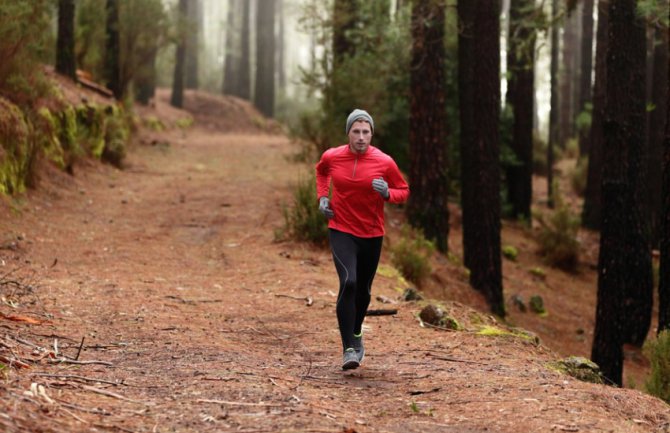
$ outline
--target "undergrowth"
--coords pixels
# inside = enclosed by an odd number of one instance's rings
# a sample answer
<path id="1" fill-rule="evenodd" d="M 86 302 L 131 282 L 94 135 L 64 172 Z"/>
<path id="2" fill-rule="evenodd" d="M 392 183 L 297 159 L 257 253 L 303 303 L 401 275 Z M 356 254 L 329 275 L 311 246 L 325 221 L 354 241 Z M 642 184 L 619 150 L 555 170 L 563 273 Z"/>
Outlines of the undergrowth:
<path id="1" fill-rule="evenodd" d="M 647 392 L 664 400 L 665 402 L 670 403 L 670 330 L 665 330 L 660 333 L 655 340 L 647 340 L 644 346 L 644 351 L 651 364 L 651 371 L 646 383 Z"/>
<path id="2" fill-rule="evenodd" d="M 561 202 L 560 197 L 557 197 L 557 209 L 548 215 L 540 213 L 536 213 L 536 218 L 540 225 L 540 232 L 537 240 L 540 247 L 540 253 L 544 255 L 546 262 L 551 266 L 559 268 L 568 271 L 574 271 L 577 267 L 579 255 L 579 244 L 577 236 L 580 225 L 580 218 L 574 214 L 567 205 Z"/>
<path id="3" fill-rule="evenodd" d="M 296 240 L 310 242 L 322 246 L 326 245 L 328 237 L 327 219 L 319 212 L 316 194 L 316 181 L 313 175 L 299 181 L 295 187 L 293 193 L 293 201 L 291 206 L 284 206 L 283 210 L 284 220 L 284 227 L 275 233 L 276 239 L 282 239 L 288 236 Z"/>
<path id="4" fill-rule="evenodd" d="M 400 239 L 390 247 L 392 262 L 395 267 L 399 270 L 403 277 L 420 287 L 425 280 L 430 274 L 432 270 L 429 260 L 435 249 L 433 243 L 427 240 L 419 230 L 413 229 L 409 225 L 404 225 L 402 229 Z"/>

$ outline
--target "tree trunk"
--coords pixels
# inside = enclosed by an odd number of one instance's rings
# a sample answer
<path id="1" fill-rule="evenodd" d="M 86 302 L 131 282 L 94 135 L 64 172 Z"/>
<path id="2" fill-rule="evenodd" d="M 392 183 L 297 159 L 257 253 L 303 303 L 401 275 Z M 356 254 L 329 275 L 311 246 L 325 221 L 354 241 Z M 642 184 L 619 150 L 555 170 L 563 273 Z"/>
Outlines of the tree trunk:
<path id="1" fill-rule="evenodd" d="M 578 108 L 581 114 L 589 111 L 588 107 L 592 102 L 591 82 L 592 70 L 593 32 L 593 16 L 594 0 L 584 0 L 583 4 L 582 19 L 581 58 L 580 89 L 579 95 L 580 97 Z M 580 156 L 588 155 L 589 147 L 590 129 L 582 125 L 579 131 L 579 142 Z"/>
<path id="2" fill-rule="evenodd" d="M 287 81 L 286 79 L 285 62 L 285 27 L 284 4 L 284 0 L 277 0 L 277 14 L 276 18 L 278 27 L 277 44 L 277 58 L 276 62 L 277 68 L 277 85 L 280 92 L 285 93 Z"/>
<path id="3" fill-rule="evenodd" d="M 598 18 L 596 52 L 595 79 L 593 90 L 593 101 L 592 118 L 589 144 L 587 181 L 582 214 L 582 225 L 587 228 L 595 230 L 600 229 L 602 208 L 602 177 L 604 138 L 603 126 L 606 91 L 606 79 L 607 75 L 606 58 L 608 39 L 608 0 L 598 0 Z"/>
<path id="4" fill-rule="evenodd" d="M 185 88 L 190 89 L 197 89 L 199 86 L 199 56 L 200 36 L 202 31 L 203 21 L 203 14 L 201 0 L 190 0 L 188 7 L 188 17 L 186 45 L 185 74 Z"/>
<path id="5" fill-rule="evenodd" d="M 75 42 L 74 30 L 75 4 L 74 0 L 59 0 L 58 5 L 58 31 L 57 42 L 56 65 L 56 72 L 66 76 L 76 81 L 77 80 L 76 73 Z"/>
<path id="6" fill-rule="evenodd" d="M 553 208 L 555 203 L 553 179 L 554 157 L 554 150 L 559 142 L 559 99 L 558 76 L 559 50 L 559 27 L 556 21 L 558 14 L 558 0 L 552 0 L 552 18 L 553 24 L 551 28 L 551 33 L 550 88 L 550 125 L 547 152 L 547 204 L 549 208 Z"/>
<path id="7" fill-rule="evenodd" d="M 500 173 L 499 148 L 500 144 L 499 129 L 500 103 L 500 2 L 496 0 L 458 0 L 459 29 L 459 83 L 461 126 L 461 155 L 464 261 L 470 272 L 470 284 L 477 290 L 483 293 L 493 313 L 504 316 L 500 238 Z"/>
<path id="8" fill-rule="evenodd" d="M 659 306 L 658 333 L 670 329 L 670 98 L 666 98 L 666 119 L 664 145 L 663 168 L 663 208 L 660 232 L 660 259 L 659 282 Z M 670 83 L 670 63 L 667 67 L 667 82 Z M 666 35 L 667 40 L 670 40 L 670 27 Z"/>
<path id="9" fill-rule="evenodd" d="M 601 368 L 605 376 L 615 384 L 622 385 L 623 352 L 621 347 L 627 340 L 645 338 L 650 322 L 645 318 L 648 307 L 650 316 L 651 302 L 646 305 L 647 295 L 651 293 L 651 258 L 647 240 L 645 236 L 646 222 L 642 217 L 638 196 L 641 166 L 644 136 L 643 131 L 645 109 L 644 102 L 644 28 L 636 16 L 634 0 L 610 0 L 608 11 L 609 15 L 609 40 L 607 55 L 607 74 L 605 118 L 604 130 L 605 138 L 602 191 L 603 217 L 601 228 L 597 312 L 592 358 Z"/>
<path id="10" fill-rule="evenodd" d="M 560 88 L 561 95 L 560 100 L 560 111 L 559 144 L 564 150 L 568 140 L 573 137 L 574 127 L 574 111 L 575 102 L 573 99 L 575 94 L 574 87 L 576 83 L 574 78 L 576 73 L 575 58 L 574 54 L 578 45 L 576 38 L 576 17 L 577 13 L 573 10 L 571 14 L 566 17 L 564 24 L 562 55 L 561 83 Z"/>
<path id="11" fill-rule="evenodd" d="M 223 77 L 222 93 L 228 95 L 235 95 L 235 90 L 238 86 L 237 82 L 238 74 L 236 69 L 239 65 L 239 49 L 238 28 L 236 24 L 239 19 L 237 15 L 239 11 L 239 0 L 229 0 L 225 32 L 225 49 Z"/>
<path id="12" fill-rule="evenodd" d="M 242 99 L 251 100 L 251 71 L 250 67 L 251 63 L 250 46 L 250 21 L 251 17 L 250 10 L 250 0 L 242 0 L 242 25 L 240 43 L 240 47 L 239 66 L 237 70 L 238 78 L 237 77 L 238 88 L 235 94 Z"/>
<path id="13" fill-rule="evenodd" d="M 650 231 L 653 246 L 658 246 L 661 216 L 663 206 L 661 186 L 662 184 L 664 127 L 666 119 L 666 102 L 668 98 L 668 39 L 666 29 L 657 23 L 654 28 L 652 37 L 654 42 L 652 78 L 651 83 L 651 105 L 653 109 L 647 113 L 649 124 L 647 132 L 649 147 L 649 190 L 647 194 L 649 201 L 649 211 L 651 215 L 650 224 Z"/>
<path id="14" fill-rule="evenodd" d="M 512 105 L 514 121 L 513 130 L 512 149 L 519 164 L 510 166 L 506 169 L 509 200 L 512 207 L 513 217 L 530 221 L 531 214 L 532 182 L 533 123 L 534 113 L 534 84 L 535 32 L 531 24 L 535 9 L 533 0 L 512 0 L 510 4 L 510 21 L 508 43 L 508 55 L 507 60 L 509 81 L 507 101 Z"/>
<path id="15" fill-rule="evenodd" d="M 156 82 L 156 63 L 157 49 L 151 52 L 147 60 L 147 64 L 142 67 L 136 78 L 136 90 L 137 88 L 136 100 L 143 105 L 148 105 L 151 99 L 155 96 Z"/>
<path id="16" fill-rule="evenodd" d="M 106 37 L 105 70 L 107 81 L 107 86 L 118 100 L 122 98 L 122 93 L 120 71 L 120 52 L 119 7 L 118 0 L 107 0 L 106 7 L 107 16 L 106 21 Z"/>
<path id="17" fill-rule="evenodd" d="M 254 104 L 266 117 L 273 117 L 274 113 L 275 73 L 275 37 L 274 33 L 275 15 L 275 0 L 264 0 L 258 4 L 256 32 L 257 36 L 256 45 L 256 66 L 254 100 Z"/>
<path id="18" fill-rule="evenodd" d="M 184 81 L 186 48 L 186 33 L 183 25 L 179 30 L 178 40 L 176 50 L 176 56 L 173 80 L 173 84 L 170 104 L 178 108 L 183 108 Z M 186 19 L 188 12 L 188 6 L 189 0 L 179 0 L 178 6 L 182 21 Z"/>
<path id="19" fill-rule="evenodd" d="M 570 133 L 570 138 L 577 139 L 579 134 L 577 123 L 577 119 L 580 112 L 580 108 L 579 104 L 581 99 L 581 52 L 582 30 L 582 12 L 584 3 L 583 0 L 578 2 L 573 14 L 570 17 L 572 29 L 572 45 L 569 52 L 572 57 L 572 68 L 570 72 L 571 76 L 571 88 L 572 92 L 570 112 L 572 117 L 570 119 L 572 129 Z"/>
<path id="20" fill-rule="evenodd" d="M 422 229 L 426 238 L 435 242 L 439 251 L 446 252 L 448 248 L 449 218 L 448 203 L 446 108 L 444 31 L 445 27 L 445 0 L 418 0 L 412 4 L 412 54 L 410 70 L 410 123 L 409 136 L 410 158 L 410 181 L 412 191 L 407 208 L 408 220 L 412 226 Z"/>

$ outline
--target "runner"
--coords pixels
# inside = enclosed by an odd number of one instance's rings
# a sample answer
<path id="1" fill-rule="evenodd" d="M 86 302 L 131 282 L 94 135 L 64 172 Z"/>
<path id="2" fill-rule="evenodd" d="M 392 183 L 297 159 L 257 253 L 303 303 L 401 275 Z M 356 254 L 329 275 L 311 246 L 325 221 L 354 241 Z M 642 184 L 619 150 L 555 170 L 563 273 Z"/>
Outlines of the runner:
<path id="1" fill-rule="evenodd" d="M 317 195 L 319 200 L 319 209 L 328 220 L 330 245 L 340 284 L 336 307 L 337 318 L 344 351 L 342 369 L 346 370 L 358 368 L 365 354 L 362 336 L 362 326 L 371 298 L 371 286 L 378 266 L 384 233 L 384 202 L 401 203 L 408 199 L 409 188 L 393 159 L 371 144 L 374 128 L 373 119 L 365 110 L 355 109 L 348 117 L 346 123 L 347 144 L 326 150 L 316 166 Z M 332 200 L 328 199 L 332 180 Z"/>

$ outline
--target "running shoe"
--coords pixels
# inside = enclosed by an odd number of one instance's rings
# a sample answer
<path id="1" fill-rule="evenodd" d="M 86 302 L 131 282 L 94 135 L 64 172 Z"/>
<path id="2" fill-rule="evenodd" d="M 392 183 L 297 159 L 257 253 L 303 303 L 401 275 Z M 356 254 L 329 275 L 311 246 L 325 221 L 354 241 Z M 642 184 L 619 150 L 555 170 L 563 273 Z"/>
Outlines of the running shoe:
<path id="1" fill-rule="evenodd" d="M 354 337 L 353 347 L 358 357 L 359 364 L 360 362 L 361 364 L 363 360 L 365 355 L 365 350 L 362 339 L 362 334 L 357 336 L 355 334 Z"/>
<path id="2" fill-rule="evenodd" d="M 349 348 L 344 351 L 342 369 L 344 370 L 355 369 L 359 367 L 360 363 L 358 359 L 358 356 L 354 348 Z"/>

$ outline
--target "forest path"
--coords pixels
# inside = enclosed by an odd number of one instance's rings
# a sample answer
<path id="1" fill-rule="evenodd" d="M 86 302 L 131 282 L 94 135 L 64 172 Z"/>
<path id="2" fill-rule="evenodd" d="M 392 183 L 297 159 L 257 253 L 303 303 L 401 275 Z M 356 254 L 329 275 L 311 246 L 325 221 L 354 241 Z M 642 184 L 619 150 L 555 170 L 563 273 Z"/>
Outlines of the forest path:
<path id="1" fill-rule="evenodd" d="M 586 384 L 554 371 L 547 366 L 555 355 L 523 338 L 482 336 L 472 332 L 445 332 L 419 327 L 415 315 L 421 307 L 414 303 L 399 303 L 397 316 L 368 317 L 365 327 L 367 356 L 360 370 L 340 371 L 341 351 L 334 308 L 337 279 L 328 251 L 290 242 L 275 243 L 274 231 L 283 225 L 282 204 L 291 202 L 291 185 L 311 168 L 288 161 L 296 150 L 283 135 L 229 134 L 196 128 L 171 133 L 170 145 L 136 146 L 124 171 L 86 163 L 74 178 L 59 175 L 23 202 L 3 203 L 0 228 L 13 247 L 0 249 L 0 274 L 32 275 L 39 293 L 25 293 L 21 300 L 35 299 L 10 311 L 3 303 L 2 312 L 27 313 L 38 306 L 43 324 L 33 325 L 5 321 L 7 332 L 53 351 L 55 338 L 60 353 L 74 358 L 85 336 L 79 361 L 99 361 L 107 364 L 50 363 L 46 357 L 29 369 L 11 373 L 2 394 L 0 425 L 7 431 L 258 432 L 454 432 L 585 431 L 646 432 L 668 429 L 669 406 L 640 392 Z M 374 287 L 374 294 L 397 299 L 400 283 L 384 260 Z M 38 392 L 24 396 L 33 383 L 43 385 L 52 403 Z M 25 344 L 6 338 L 18 354 L 25 353 Z M 475 314 L 462 306 L 461 316 Z M 374 299 L 371 308 L 382 307 Z"/>

